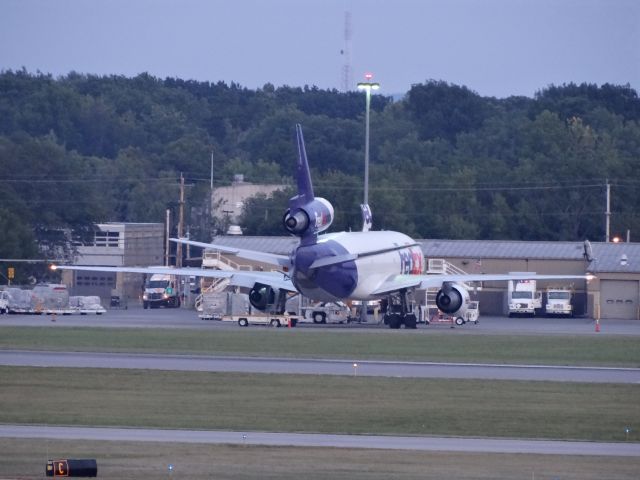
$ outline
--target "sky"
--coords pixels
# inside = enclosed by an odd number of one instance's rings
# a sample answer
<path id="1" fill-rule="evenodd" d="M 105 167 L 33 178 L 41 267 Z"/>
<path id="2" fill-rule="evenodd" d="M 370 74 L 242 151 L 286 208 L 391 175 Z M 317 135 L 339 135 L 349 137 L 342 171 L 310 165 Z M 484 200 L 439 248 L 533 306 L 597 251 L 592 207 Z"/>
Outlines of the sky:
<path id="1" fill-rule="evenodd" d="M 61 76 L 73 71 L 86 74 L 135 76 L 143 71 L 160 78 L 175 77 L 202 81 L 236 83 L 255 90 L 269 83 L 274 85 L 305 86 L 343 90 L 346 59 L 350 56 L 351 88 L 369 72 L 381 86 L 380 94 L 402 95 L 413 85 L 433 79 L 466 86 L 484 96 L 506 97 L 514 95 L 532 96 L 544 87 L 573 82 L 628 84 L 640 91 L 640 0 L 42 0 L 0 0 L 0 70 L 26 69 Z M 351 41 L 345 42 L 345 12 L 350 14 Z"/>

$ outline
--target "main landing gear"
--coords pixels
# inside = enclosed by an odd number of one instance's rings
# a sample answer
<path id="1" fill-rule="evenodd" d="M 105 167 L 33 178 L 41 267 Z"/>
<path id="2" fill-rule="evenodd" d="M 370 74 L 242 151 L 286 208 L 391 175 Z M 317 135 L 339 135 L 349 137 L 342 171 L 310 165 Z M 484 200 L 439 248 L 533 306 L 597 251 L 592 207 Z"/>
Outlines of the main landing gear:
<path id="1" fill-rule="evenodd" d="M 408 329 L 417 329 L 417 316 L 412 312 L 409 294 L 405 288 L 399 292 L 391 295 L 386 299 L 382 301 L 384 317 L 383 316 L 384 323 L 392 329 L 399 329 L 403 325 Z"/>

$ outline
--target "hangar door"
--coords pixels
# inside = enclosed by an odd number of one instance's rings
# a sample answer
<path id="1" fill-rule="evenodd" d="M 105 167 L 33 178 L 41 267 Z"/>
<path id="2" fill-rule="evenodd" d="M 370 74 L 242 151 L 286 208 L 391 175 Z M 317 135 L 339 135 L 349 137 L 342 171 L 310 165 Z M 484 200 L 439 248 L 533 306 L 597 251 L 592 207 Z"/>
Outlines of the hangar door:
<path id="1" fill-rule="evenodd" d="M 638 319 L 639 294 L 638 290 L 639 286 L 637 281 L 611 280 L 600 280 L 600 288 L 601 318 L 606 319 Z"/>
<path id="2" fill-rule="evenodd" d="M 103 299 L 109 299 L 111 295 L 111 290 L 116 288 L 116 273 L 110 272 L 80 271 L 74 271 L 74 284 L 72 290 L 72 295 L 89 296 L 99 296 Z"/>

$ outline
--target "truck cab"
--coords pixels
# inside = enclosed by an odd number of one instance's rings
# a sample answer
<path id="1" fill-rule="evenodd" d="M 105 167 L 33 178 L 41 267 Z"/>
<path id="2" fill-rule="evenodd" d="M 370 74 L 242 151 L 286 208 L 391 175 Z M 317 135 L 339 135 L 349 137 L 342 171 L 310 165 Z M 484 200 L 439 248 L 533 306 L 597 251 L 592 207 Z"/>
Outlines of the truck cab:
<path id="1" fill-rule="evenodd" d="M 569 316 L 573 316 L 573 308 L 571 302 L 573 294 L 572 290 L 567 288 L 547 288 L 547 298 L 545 306 L 545 312 L 547 316 L 553 316 L 558 315 Z"/>
<path id="2" fill-rule="evenodd" d="M 177 284 L 176 276 L 167 274 L 152 274 L 145 284 L 143 296 L 143 308 L 157 308 L 161 306 L 178 308 L 181 304 Z"/>
<path id="3" fill-rule="evenodd" d="M 303 308 L 304 316 L 305 319 L 317 324 L 334 323 L 348 323 L 352 320 L 350 316 L 351 312 L 348 306 L 342 302 L 338 301 L 334 302 L 321 302 L 315 305 Z"/>

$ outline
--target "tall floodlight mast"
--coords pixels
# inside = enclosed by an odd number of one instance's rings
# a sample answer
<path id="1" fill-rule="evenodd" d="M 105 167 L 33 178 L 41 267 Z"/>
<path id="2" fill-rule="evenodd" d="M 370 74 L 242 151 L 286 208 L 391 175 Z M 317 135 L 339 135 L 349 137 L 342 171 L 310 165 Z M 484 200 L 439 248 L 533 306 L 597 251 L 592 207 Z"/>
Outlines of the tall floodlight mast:
<path id="1" fill-rule="evenodd" d="M 357 86 L 358 90 L 364 90 L 366 94 L 365 117 L 365 155 L 364 188 L 364 205 L 368 205 L 369 163 L 369 125 L 371 90 L 378 90 L 380 87 L 379 83 L 373 82 L 371 81 L 373 76 L 370 72 L 364 75 L 366 80 L 367 81 L 358 83 Z"/>

